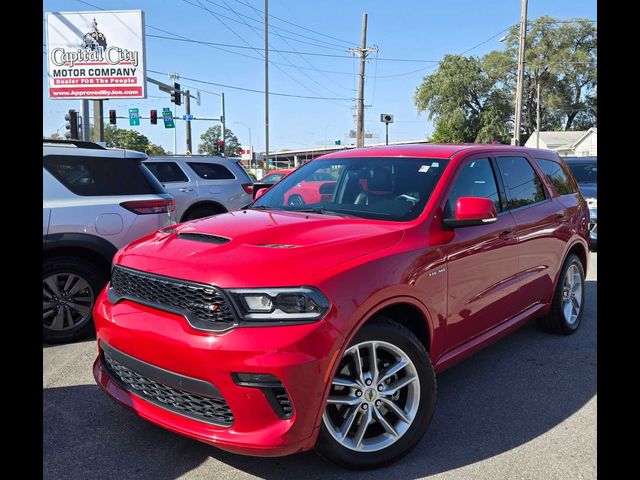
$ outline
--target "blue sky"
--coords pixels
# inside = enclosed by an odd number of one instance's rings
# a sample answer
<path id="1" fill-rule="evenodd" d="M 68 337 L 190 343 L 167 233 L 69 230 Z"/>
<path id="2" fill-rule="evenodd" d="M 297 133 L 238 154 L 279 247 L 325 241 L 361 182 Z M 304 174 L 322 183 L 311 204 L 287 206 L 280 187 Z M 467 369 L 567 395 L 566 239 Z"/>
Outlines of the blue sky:
<path id="1" fill-rule="evenodd" d="M 432 132 L 432 126 L 426 114 L 418 115 L 412 96 L 423 77 L 434 71 L 435 63 L 386 61 L 382 58 L 438 60 L 448 53 L 460 53 L 496 36 L 466 54 L 479 56 L 502 47 L 499 33 L 519 21 L 521 1 L 517 0 L 452 0 L 448 1 L 330 0 L 319 1 L 269 0 L 269 13 L 290 23 L 272 18 L 270 34 L 270 49 L 348 55 L 346 50 L 359 44 L 363 12 L 368 14 L 367 44 L 379 46 L 378 61 L 373 53 L 366 67 L 365 104 L 372 106 L 366 109 L 365 129 L 377 136 L 366 143 L 384 142 L 384 125 L 379 122 L 380 113 L 394 113 L 395 123 L 390 126 L 390 141 L 423 139 Z M 262 14 L 249 7 L 263 10 L 264 0 L 85 0 L 44 0 L 44 12 L 87 11 L 95 10 L 89 3 L 106 10 L 141 9 L 145 12 L 146 35 L 180 36 L 194 40 L 262 48 Z M 264 63 L 259 52 L 248 49 L 229 48 L 225 51 L 204 45 L 147 37 L 147 68 L 162 72 L 177 72 L 184 77 L 258 90 L 264 87 Z M 345 140 L 349 130 L 354 128 L 354 100 L 314 100 L 271 95 L 270 100 L 270 150 L 310 148 Z M 270 52 L 270 60 L 281 64 L 269 66 L 270 92 L 310 96 L 353 99 L 356 95 L 357 59 L 338 58 Z M 179 82 L 193 91 L 201 88 L 202 102 L 198 108 L 192 101 L 192 113 L 197 116 L 218 116 L 220 112 L 219 98 L 204 91 L 225 92 L 227 127 L 233 130 L 243 144 L 249 144 L 249 128 L 254 150 L 264 150 L 264 95 L 183 80 Z M 596 19 L 596 0 L 531 0 L 527 16 L 531 20 L 543 14 L 563 19 L 578 17 Z M 44 116 L 42 134 L 64 133 L 64 115 L 69 108 L 80 110 L 80 100 L 49 100 L 47 93 L 47 78 L 43 75 Z M 116 108 L 118 115 L 126 115 L 128 108 L 138 107 L 142 115 L 148 115 L 149 110 L 172 106 L 168 94 L 160 92 L 154 84 L 148 84 L 148 98 L 144 100 L 111 100 L 105 103 L 105 111 Z M 134 128 L 168 150 L 174 150 L 174 131 L 142 119 L 140 127 L 129 127 L 127 121 L 118 119 L 118 128 Z M 197 121 L 192 126 L 195 151 L 200 135 L 215 122 Z M 185 130 L 183 121 L 177 121 L 177 152 L 185 153 Z M 149 77 L 170 83 L 166 76 L 148 73 Z M 46 58 L 43 54 L 43 73 L 46 74 Z M 184 104 L 178 108 L 178 115 L 184 113 Z"/>

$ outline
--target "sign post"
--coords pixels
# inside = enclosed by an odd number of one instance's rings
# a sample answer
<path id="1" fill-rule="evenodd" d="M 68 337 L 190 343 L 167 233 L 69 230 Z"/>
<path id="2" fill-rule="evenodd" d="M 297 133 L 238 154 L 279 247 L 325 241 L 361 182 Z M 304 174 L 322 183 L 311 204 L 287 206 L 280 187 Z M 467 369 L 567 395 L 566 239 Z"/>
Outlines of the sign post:
<path id="1" fill-rule="evenodd" d="M 163 116 L 163 120 L 165 128 L 175 128 L 175 126 L 173 118 L 173 114 L 170 108 L 163 108 L 162 114 Z"/>

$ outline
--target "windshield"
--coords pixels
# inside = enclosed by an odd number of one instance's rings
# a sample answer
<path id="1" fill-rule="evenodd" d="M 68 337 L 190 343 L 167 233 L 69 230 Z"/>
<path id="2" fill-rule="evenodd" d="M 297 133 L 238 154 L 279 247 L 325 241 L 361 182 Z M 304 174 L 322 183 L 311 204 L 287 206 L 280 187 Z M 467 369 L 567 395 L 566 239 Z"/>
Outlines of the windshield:
<path id="1" fill-rule="evenodd" d="M 256 209 L 272 209 L 352 216 L 364 218 L 394 221 L 406 221 L 416 219 L 423 210 L 448 161 L 444 159 L 377 157 L 375 158 L 343 158 L 319 159 L 308 163 L 286 177 L 255 202 L 251 208 Z"/>
<path id="2" fill-rule="evenodd" d="M 569 168 L 574 176 L 576 180 L 579 184 L 597 184 L 597 162 L 573 163 L 568 163 Z"/>

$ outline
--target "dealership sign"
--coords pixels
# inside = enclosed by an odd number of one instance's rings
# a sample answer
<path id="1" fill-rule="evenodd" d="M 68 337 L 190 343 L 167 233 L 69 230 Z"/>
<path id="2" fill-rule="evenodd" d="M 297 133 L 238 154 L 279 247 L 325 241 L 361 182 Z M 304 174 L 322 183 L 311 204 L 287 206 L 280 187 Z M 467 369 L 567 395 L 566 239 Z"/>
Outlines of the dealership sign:
<path id="1" fill-rule="evenodd" d="M 73 99 L 146 98 L 146 84 L 144 30 L 144 13 L 140 10 L 69 12 L 64 13 L 48 12 L 46 16 L 49 99 Z"/>

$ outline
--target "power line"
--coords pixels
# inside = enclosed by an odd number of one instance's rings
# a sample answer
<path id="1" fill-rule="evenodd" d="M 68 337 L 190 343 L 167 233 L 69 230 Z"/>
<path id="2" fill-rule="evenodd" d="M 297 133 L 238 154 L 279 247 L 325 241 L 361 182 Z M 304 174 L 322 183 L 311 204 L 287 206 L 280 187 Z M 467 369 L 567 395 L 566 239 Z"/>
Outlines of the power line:
<path id="1" fill-rule="evenodd" d="M 311 29 L 303 26 L 281 18 L 271 14 L 268 15 L 268 16 L 275 19 L 285 23 L 310 32 L 344 43 L 350 46 L 355 45 L 355 43 L 348 41 L 317 31 Z M 264 11 L 252 6 L 251 7 L 252 9 L 264 15 Z M 243 1 L 237 0 L 233 0 L 239 3 L 246 5 L 249 5 Z M 271 27 L 274 28 L 279 28 L 277 27 Z"/>
<path id="2" fill-rule="evenodd" d="M 264 94 L 264 90 L 253 89 L 244 87 L 240 87 L 231 85 L 218 83 L 207 81 L 186 77 L 181 75 L 181 79 L 194 82 L 212 85 L 225 88 Z M 352 101 L 355 100 L 352 98 L 337 98 L 327 97 L 309 96 L 293 94 L 277 93 L 270 91 L 269 95 L 297 98 L 320 100 Z M 161 75 L 167 75 L 169 73 L 148 69 L 148 72 L 155 73 Z"/>

